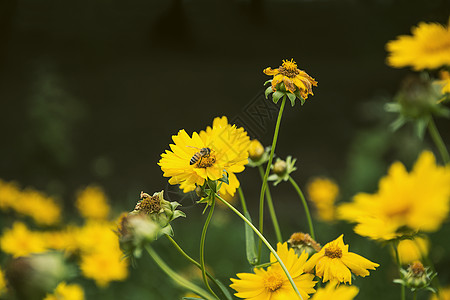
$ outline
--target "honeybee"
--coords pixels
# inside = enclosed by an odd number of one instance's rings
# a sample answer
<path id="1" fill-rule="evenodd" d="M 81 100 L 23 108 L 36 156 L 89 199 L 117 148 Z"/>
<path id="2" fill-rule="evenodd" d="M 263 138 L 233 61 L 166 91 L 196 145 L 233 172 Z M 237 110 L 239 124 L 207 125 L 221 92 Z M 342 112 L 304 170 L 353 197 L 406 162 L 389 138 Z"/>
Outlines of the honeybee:
<path id="1" fill-rule="evenodd" d="M 207 147 L 203 148 L 200 149 L 195 147 L 189 146 L 188 147 L 194 148 L 200 150 L 194 154 L 190 160 L 190 165 L 192 165 L 198 162 L 200 162 L 203 157 L 207 157 L 210 155 L 211 151 L 211 149 Z"/>

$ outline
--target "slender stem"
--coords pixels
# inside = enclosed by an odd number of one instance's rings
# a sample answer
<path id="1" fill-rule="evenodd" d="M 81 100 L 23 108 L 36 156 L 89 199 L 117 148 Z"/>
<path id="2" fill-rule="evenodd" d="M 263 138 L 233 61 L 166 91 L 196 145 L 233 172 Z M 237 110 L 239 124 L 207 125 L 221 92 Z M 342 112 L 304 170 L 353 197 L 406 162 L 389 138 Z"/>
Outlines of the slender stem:
<path id="1" fill-rule="evenodd" d="M 244 213 L 248 212 L 246 203 L 244 195 L 241 187 L 239 185 L 238 190 L 238 192 L 240 197 L 242 208 L 244 212 Z"/>
<path id="2" fill-rule="evenodd" d="M 417 291 L 414 291 L 413 294 L 413 300 L 416 300 L 417 298 Z"/>
<path id="3" fill-rule="evenodd" d="M 153 249 L 149 244 L 146 249 L 150 256 L 161 269 L 176 283 L 180 286 L 189 290 L 208 300 L 217 300 L 207 292 L 201 288 L 187 280 L 179 275 L 166 264 Z"/>
<path id="4" fill-rule="evenodd" d="M 449 153 L 444 142 L 443 141 L 441 136 L 435 124 L 434 120 L 431 117 L 428 124 L 428 130 L 432 138 L 432 139 L 436 146 L 438 150 L 445 165 L 449 163 L 450 162 L 450 158 Z"/>
<path id="5" fill-rule="evenodd" d="M 394 242 L 392 245 L 393 249 L 394 247 L 394 251 L 396 259 L 396 261 L 399 269 L 399 273 L 401 277 L 402 275 L 400 271 L 401 267 L 400 256 L 399 258 L 398 247 L 398 241 Z M 405 287 L 402 283 L 401 286 L 401 300 L 405 300 Z"/>
<path id="6" fill-rule="evenodd" d="M 179 253 L 190 262 L 200 269 L 202 269 L 201 264 L 199 263 L 188 255 L 178 244 L 170 235 L 166 234 L 165 235 L 166 237 L 172 244 Z M 216 279 L 207 271 L 206 270 L 206 274 L 211 281 L 221 290 L 220 285 L 218 284 Z"/>
<path id="7" fill-rule="evenodd" d="M 220 197 L 220 196 L 216 194 L 216 197 L 221 201 L 236 214 L 248 225 L 252 228 L 252 229 L 259 237 L 264 243 L 280 264 L 281 267 L 285 273 L 292 286 L 299 298 L 299 299 L 303 300 L 303 299 L 289 272 L 277 253 L 267 240 L 257 228 L 240 212 L 225 200 Z"/>
<path id="8" fill-rule="evenodd" d="M 305 210 L 305 212 L 307 219 L 309 227 L 311 237 L 315 240 L 316 240 L 312 220 L 308 206 L 305 198 L 303 193 L 300 188 L 291 176 L 289 176 L 289 180 L 293 186 L 296 190 L 299 196 L 300 197 Z"/>
<path id="9" fill-rule="evenodd" d="M 214 197 L 206 220 L 202 231 L 200 245 L 200 266 L 202 271 L 202 275 L 203 281 L 209 292 L 217 298 L 219 298 L 218 297 L 211 288 L 208 282 L 208 280 L 206 274 L 205 259 L 204 255 L 206 235 L 207 229 L 211 220 L 215 205 L 215 202 Z"/>
<path id="10" fill-rule="evenodd" d="M 279 225 L 275 211 L 271 195 L 269 186 L 267 186 L 265 196 L 266 194 L 266 198 L 269 209 L 269 213 L 270 213 L 275 232 L 277 237 L 278 242 L 282 243 L 282 237 Z M 264 172 L 262 166 L 258 166 L 258 169 L 262 180 L 264 177 Z"/>
<path id="11" fill-rule="evenodd" d="M 283 112 L 285 106 L 286 98 L 286 94 L 282 100 L 281 106 L 279 112 L 276 125 L 272 143 L 271 148 L 270 154 L 268 162 L 264 176 L 261 188 L 260 196 L 260 200 L 259 227 L 259 231 L 263 234 L 263 227 L 264 205 L 264 200 L 265 192 L 267 185 L 267 179 L 269 175 L 272 163 L 276 145 Z M 262 242 L 260 239 L 258 246 L 258 263 L 260 262 L 261 254 Z"/>

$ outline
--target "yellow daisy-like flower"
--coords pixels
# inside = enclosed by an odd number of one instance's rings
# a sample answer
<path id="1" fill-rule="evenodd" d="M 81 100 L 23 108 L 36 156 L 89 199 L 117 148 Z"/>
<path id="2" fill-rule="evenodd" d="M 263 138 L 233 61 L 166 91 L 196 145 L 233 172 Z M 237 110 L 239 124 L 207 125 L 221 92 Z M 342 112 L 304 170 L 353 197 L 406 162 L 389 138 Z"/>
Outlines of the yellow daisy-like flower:
<path id="1" fill-rule="evenodd" d="M 441 70 L 440 75 L 441 80 L 439 80 L 436 82 L 442 86 L 441 94 L 442 93 L 443 94 L 450 93 L 450 73 L 447 71 L 442 71 Z"/>
<path id="2" fill-rule="evenodd" d="M 106 219 L 109 213 L 110 209 L 106 196 L 104 192 L 100 187 L 96 186 L 88 186 L 83 190 L 79 193 L 76 202 L 76 206 L 79 211 L 83 217 L 90 219 Z"/>
<path id="3" fill-rule="evenodd" d="M 421 261 L 423 257 L 427 257 L 429 249 L 429 242 L 426 238 L 417 237 L 413 239 L 406 239 L 399 241 L 397 248 L 399 259 L 401 264 L 404 265 L 411 263 L 415 261 Z M 396 254 L 392 253 L 394 255 Z"/>
<path id="4" fill-rule="evenodd" d="M 317 86 L 317 82 L 310 76 L 305 72 L 297 68 L 296 62 L 291 59 L 292 61 L 284 60 L 281 66 L 277 69 L 273 69 L 269 67 L 262 71 L 267 75 L 273 75 L 274 77 L 272 81 L 272 90 L 275 92 L 277 89 L 277 85 L 283 82 L 287 91 L 294 93 L 298 90 L 302 98 L 306 100 L 309 94 L 313 95 L 312 86 Z"/>
<path id="5" fill-rule="evenodd" d="M 11 254 L 15 257 L 24 256 L 28 255 L 32 253 L 38 253 L 46 251 L 47 247 L 45 239 L 43 235 L 37 232 L 33 232 L 28 229 L 25 224 L 19 222 L 15 222 L 11 229 L 5 230 L 3 234 L 0 238 L 0 249 L 6 253 Z"/>
<path id="6" fill-rule="evenodd" d="M 351 271 L 356 275 L 364 277 L 370 274 L 368 270 L 374 270 L 380 264 L 374 263 L 359 255 L 348 251 L 348 245 L 345 245 L 343 241 L 343 234 L 335 240 L 326 244 L 319 252 L 315 254 L 305 263 L 304 268 L 305 272 L 310 272 L 314 267 L 315 269 L 316 276 L 323 278 L 323 282 L 329 281 L 346 282 L 351 283 Z"/>
<path id="7" fill-rule="evenodd" d="M 408 66 L 412 66 L 414 70 L 434 69 L 444 65 L 450 65 L 450 28 L 437 23 L 425 23 L 421 22 L 417 27 L 412 27 L 412 36 L 406 35 L 399 36 L 397 40 L 391 41 L 387 43 L 386 47 L 389 52 L 387 62 L 390 66 L 398 68 Z"/>
<path id="8" fill-rule="evenodd" d="M 396 162 L 390 168 L 387 176 L 381 179 L 379 183 L 379 191 L 375 194 L 369 194 L 361 193 L 356 195 L 351 203 L 341 205 L 338 209 L 338 215 L 342 219 L 357 223 L 354 229 L 357 234 L 377 240 L 387 240 L 394 239 L 407 233 L 421 231 L 432 232 L 438 230 L 449 213 L 450 189 L 450 165 L 443 167 L 436 165 L 434 154 L 429 151 L 424 151 L 417 160 L 411 173 L 407 172 L 403 164 Z M 409 232 L 404 231 L 409 228 Z"/>
<path id="9" fill-rule="evenodd" d="M 312 300 L 330 300 L 328 299 L 337 300 L 352 300 L 358 294 L 359 290 L 357 287 L 353 286 L 340 285 L 336 287 L 336 285 L 331 283 L 329 283 L 325 288 L 321 288 L 317 290 L 317 292 L 313 295 Z"/>
<path id="10" fill-rule="evenodd" d="M 298 297 L 296 293 L 283 270 L 272 253 L 269 261 L 273 264 L 265 270 L 261 268 L 255 268 L 255 274 L 249 273 L 238 273 L 237 276 L 239 279 L 230 278 L 233 283 L 229 286 L 238 292 L 234 296 L 249 300 L 269 300 L 292 299 L 297 299 Z M 288 249 L 287 243 L 277 243 L 277 253 L 285 265 L 289 273 L 293 279 L 303 299 L 308 299 L 310 294 L 315 292 L 314 285 L 315 287 L 314 275 L 304 273 L 303 268 L 308 257 L 307 253 L 302 253 L 299 258 L 295 253 L 293 249 Z"/>
<path id="11" fill-rule="evenodd" d="M 184 130 L 180 130 L 177 135 L 172 137 L 174 144 L 169 145 L 171 149 L 162 154 L 158 164 L 164 173 L 163 176 L 170 177 L 169 184 L 180 184 L 180 188 L 185 192 L 193 191 L 197 185 L 202 186 L 207 179 L 216 180 L 221 179 L 225 171 L 228 173 L 229 184 L 223 184 L 220 192 L 234 195 L 235 191 L 239 186 L 239 182 L 235 174 L 243 171 L 248 161 L 248 148 L 251 141 L 243 128 L 238 128 L 234 125 L 229 125 L 226 117 L 219 117 L 214 119 L 212 127 L 207 127 L 206 131 L 201 131 L 200 134 L 194 132 L 191 137 Z"/>
<path id="12" fill-rule="evenodd" d="M 13 207 L 15 203 L 19 202 L 21 192 L 19 188 L 16 183 L 10 182 L 6 182 L 0 179 L 0 209 L 4 210 Z"/>
<path id="13" fill-rule="evenodd" d="M 339 193 L 339 188 L 336 183 L 329 179 L 325 178 L 314 178 L 307 186 L 307 191 L 309 195 L 309 199 L 313 202 L 317 209 L 317 213 L 320 219 L 329 222 L 335 220 L 335 208 L 334 204 Z"/>
<path id="14" fill-rule="evenodd" d="M 21 195 L 20 201 L 14 205 L 14 209 L 19 213 L 29 216 L 37 223 L 41 225 L 53 225 L 57 224 L 60 220 L 61 216 L 61 207 L 56 203 L 55 199 L 44 194 L 43 193 L 33 189 L 27 189 L 22 192 Z"/>
<path id="15" fill-rule="evenodd" d="M 43 299 L 46 300 L 83 300 L 85 299 L 84 294 L 84 292 L 81 286 L 77 284 L 66 284 L 65 282 L 61 282 L 63 283 L 58 284 L 53 294 L 49 295 L 48 295 Z"/>

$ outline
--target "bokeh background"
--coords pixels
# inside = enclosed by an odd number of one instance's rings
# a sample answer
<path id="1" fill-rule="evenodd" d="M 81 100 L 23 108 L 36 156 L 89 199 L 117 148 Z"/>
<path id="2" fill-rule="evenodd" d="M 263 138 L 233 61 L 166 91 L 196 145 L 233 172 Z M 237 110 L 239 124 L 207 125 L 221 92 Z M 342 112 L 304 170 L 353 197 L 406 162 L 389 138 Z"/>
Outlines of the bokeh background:
<path id="1" fill-rule="evenodd" d="M 1 131 L 0 178 L 43 191 L 62 202 L 68 221 L 79 219 L 73 205 L 77 189 L 93 183 L 103 186 L 116 214 L 133 209 L 141 190 L 149 192 L 171 189 L 156 162 L 180 128 L 189 132 L 203 130 L 217 116 L 227 115 L 230 120 L 242 115 L 246 106 L 263 91 L 263 83 L 269 78 L 261 72 L 266 66 L 277 67 L 283 59 L 293 59 L 320 83 L 305 105 L 286 109 L 282 123 L 276 154 L 282 157 L 290 155 L 298 159 L 295 177 L 302 187 L 313 176 L 329 176 L 341 186 L 341 201 L 348 201 L 357 191 L 374 192 L 379 178 L 394 160 L 400 160 L 410 167 L 422 148 L 433 148 L 426 135 L 424 142 L 417 138 L 411 126 L 406 126 L 393 134 L 388 125 L 397 117 L 384 112 L 383 105 L 392 99 L 404 79 L 414 73 L 407 69 L 392 69 L 386 65 L 385 43 L 401 34 L 409 34 L 411 27 L 421 21 L 448 23 L 450 8 L 449 0 L 400 0 L 222 1 L 218 0 L 126 1 L 103 0 L 60 1 L 0 0 L 0 125 Z M 317 223 L 319 242 L 324 243 L 344 232 L 351 248 L 383 266 L 368 278 L 354 281 L 362 288 L 357 299 L 377 299 L 382 288 L 384 299 L 398 299 L 398 287 L 391 283 L 397 274 L 387 249 L 354 234 L 349 225 Z M 218 212 L 207 239 L 207 261 L 225 284 L 234 273 L 247 271 L 242 224 L 230 212 Z M 178 299 L 182 294 L 149 259 L 143 257 L 126 282 L 113 283 L 106 289 L 97 288 L 91 281 L 85 281 L 87 299 Z M 281 184 L 272 190 L 285 239 L 294 231 L 307 230 L 304 213 L 293 189 L 287 184 Z M 175 239 L 196 257 L 203 218 L 201 207 L 184 200 L 184 209 L 188 217 L 174 221 Z M 239 176 L 255 219 L 260 181 L 256 170 L 248 169 Z M 446 228 L 438 235 L 439 245 L 433 252 L 442 281 L 449 280 L 449 242 L 441 238 L 450 232 Z M 155 246 L 180 272 L 188 267 L 164 239 Z M 268 145 L 271 141 L 275 120 L 267 119 L 266 130 L 253 137 Z M 449 120 L 436 120 L 445 140 L 450 141 Z M 269 221 L 266 234 L 274 238 Z M 6 226 L 8 221 L 2 214 L 1 226 Z M 1 263 L 8 258 L 0 253 Z"/>

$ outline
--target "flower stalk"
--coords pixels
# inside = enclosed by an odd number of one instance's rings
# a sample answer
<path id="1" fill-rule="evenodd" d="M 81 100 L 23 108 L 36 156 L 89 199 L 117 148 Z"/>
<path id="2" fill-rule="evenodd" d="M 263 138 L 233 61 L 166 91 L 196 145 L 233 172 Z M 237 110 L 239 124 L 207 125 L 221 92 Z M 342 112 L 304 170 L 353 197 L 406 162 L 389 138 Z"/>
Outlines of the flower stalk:
<path id="1" fill-rule="evenodd" d="M 431 117 L 428 123 L 428 130 L 432 139 L 436 146 L 438 150 L 445 165 L 446 165 L 450 162 L 450 158 L 449 153 L 436 126 L 434 121 Z"/>
<path id="2" fill-rule="evenodd" d="M 257 234 L 260 239 L 267 247 L 270 251 L 275 257 L 286 275 L 294 290 L 299 298 L 299 299 L 303 300 L 303 299 L 298 289 L 293 280 L 286 267 L 275 250 L 270 244 L 260 231 L 249 221 L 246 217 L 230 204 L 216 193 L 216 197 L 221 201 L 236 214 Z"/>
<path id="3" fill-rule="evenodd" d="M 285 105 L 286 99 L 286 95 L 284 95 L 282 101 L 278 116 L 274 134 L 268 163 L 266 169 L 263 179 L 260 195 L 260 203 L 259 226 L 259 231 L 262 235 L 263 231 L 263 227 L 264 205 L 264 199 L 265 193 L 267 186 L 267 181 L 270 171 L 277 142 L 280 125 L 283 112 Z M 262 245 L 262 240 L 260 239 L 258 246 L 258 263 L 260 262 Z"/>
<path id="4" fill-rule="evenodd" d="M 304 208 L 308 223 L 310 234 L 313 239 L 316 240 L 315 234 L 310 212 L 305 198 L 303 193 L 300 188 L 295 181 L 291 176 L 289 176 L 289 180 L 298 194 L 302 202 Z"/>

